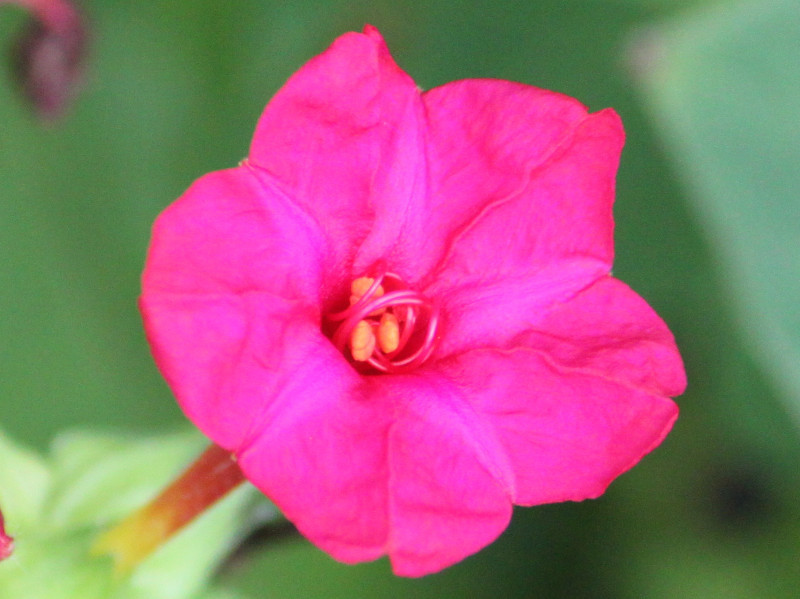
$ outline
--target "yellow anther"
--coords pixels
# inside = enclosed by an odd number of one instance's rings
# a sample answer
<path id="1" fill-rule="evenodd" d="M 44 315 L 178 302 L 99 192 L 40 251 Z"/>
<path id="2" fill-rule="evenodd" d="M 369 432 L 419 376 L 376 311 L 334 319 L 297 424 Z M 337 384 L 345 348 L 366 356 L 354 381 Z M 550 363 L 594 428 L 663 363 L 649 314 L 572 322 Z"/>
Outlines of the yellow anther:
<path id="1" fill-rule="evenodd" d="M 400 339 L 400 331 L 399 322 L 396 316 L 390 312 L 385 312 L 382 316 L 378 327 L 377 340 L 381 351 L 388 354 L 394 351 L 398 348 Z"/>
<path id="2" fill-rule="evenodd" d="M 354 360 L 363 362 L 370 358 L 376 346 L 376 337 L 369 322 L 365 320 L 360 320 L 352 330 L 350 338 L 350 351 Z"/>
<path id="3" fill-rule="evenodd" d="M 375 279 L 370 277 L 361 277 L 354 280 L 351 284 L 351 289 L 350 304 L 353 305 L 363 297 L 375 281 Z M 374 292 L 373 297 L 380 297 L 384 295 L 384 291 L 383 287 L 379 285 Z"/>

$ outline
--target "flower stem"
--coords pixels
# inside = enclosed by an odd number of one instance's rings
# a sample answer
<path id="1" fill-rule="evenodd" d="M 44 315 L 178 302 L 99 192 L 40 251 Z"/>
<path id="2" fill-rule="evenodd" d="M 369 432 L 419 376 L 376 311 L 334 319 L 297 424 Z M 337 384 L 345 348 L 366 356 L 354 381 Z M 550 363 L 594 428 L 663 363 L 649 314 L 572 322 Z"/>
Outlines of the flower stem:
<path id="1" fill-rule="evenodd" d="M 217 445 L 211 445 L 199 456 L 197 460 L 151 502 L 132 514 L 98 539 L 91 551 L 95 554 L 108 554 L 114 558 L 117 572 L 122 575 L 130 573 L 135 566 L 182 528 L 223 497 L 246 480 L 231 454 Z"/>

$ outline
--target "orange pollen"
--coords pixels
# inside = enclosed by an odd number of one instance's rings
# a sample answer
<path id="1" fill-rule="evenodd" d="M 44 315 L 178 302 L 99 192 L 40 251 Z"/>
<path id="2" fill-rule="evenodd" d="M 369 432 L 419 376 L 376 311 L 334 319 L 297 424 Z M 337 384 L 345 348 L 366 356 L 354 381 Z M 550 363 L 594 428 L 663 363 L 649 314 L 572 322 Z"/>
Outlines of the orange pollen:
<path id="1" fill-rule="evenodd" d="M 398 318 L 393 312 L 383 312 L 378 326 L 377 341 L 381 351 L 387 354 L 396 351 L 399 346 L 400 340 L 400 327 Z"/>
<path id="2" fill-rule="evenodd" d="M 354 304 L 370 291 L 371 286 L 375 283 L 375 279 L 370 277 L 360 277 L 351 282 L 351 288 L 350 305 Z M 379 297 L 383 296 L 385 292 L 382 286 L 379 283 L 371 294 L 375 297 Z"/>
<path id="3" fill-rule="evenodd" d="M 366 320 L 360 320 L 352 330 L 349 343 L 351 354 L 354 360 L 361 362 L 367 361 L 372 355 L 376 346 L 376 337 L 371 324 Z"/>
<path id="4" fill-rule="evenodd" d="M 385 292 L 384 288 L 379 283 L 375 286 L 375 279 L 370 277 L 360 277 L 351 282 L 350 306 L 354 305 L 366 295 L 377 298 L 383 296 Z M 379 316 L 385 311 L 382 309 L 374 312 L 369 316 Z"/>

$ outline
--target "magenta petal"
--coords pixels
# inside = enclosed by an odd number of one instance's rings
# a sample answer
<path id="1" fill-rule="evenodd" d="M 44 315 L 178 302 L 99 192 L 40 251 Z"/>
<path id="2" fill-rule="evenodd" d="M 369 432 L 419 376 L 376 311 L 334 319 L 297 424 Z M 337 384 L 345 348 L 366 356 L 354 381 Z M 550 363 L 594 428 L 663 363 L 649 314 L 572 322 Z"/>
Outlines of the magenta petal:
<path id="1" fill-rule="evenodd" d="M 461 224 L 447 233 L 448 251 L 425 293 L 442 298 L 448 333 L 440 348 L 441 357 L 465 347 L 500 344 L 536 320 L 541 311 L 553 303 L 564 300 L 609 271 L 613 257 L 613 218 L 614 180 L 624 136 L 618 116 L 609 109 L 590 116 L 577 101 L 549 92 L 506 82 L 464 81 L 433 90 L 424 96 L 432 128 L 429 155 L 433 195 L 449 212 L 437 218 L 434 211 L 430 244 L 438 243 L 446 228 L 439 223 Z"/>
<path id="2" fill-rule="evenodd" d="M 277 194 L 271 194 L 263 181 L 243 168 L 209 174 L 200 180 L 160 216 L 155 226 L 143 282 L 141 305 L 145 327 L 157 363 L 189 418 L 217 443 L 231 450 L 246 442 L 260 410 L 282 384 L 274 372 L 276 364 L 286 363 L 292 352 L 299 361 L 305 348 L 295 345 L 305 335 L 318 343 L 330 345 L 319 330 L 320 242 L 313 225 L 295 206 Z"/>
<path id="3" fill-rule="evenodd" d="M 562 368 L 596 374 L 649 393 L 673 397 L 683 393 L 686 386 L 686 376 L 682 361 L 672 334 L 662 320 L 645 301 L 622 282 L 611 277 L 605 277 L 567 302 L 553 306 L 537 324 L 536 329 L 524 335 L 524 344 L 544 352 Z"/>
<path id="4" fill-rule="evenodd" d="M 260 419 L 257 438 L 239 454 L 239 463 L 246 476 L 270 498 L 309 540 L 339 560 L 350 563 L 374 559 L 384 554 L 388 532 L 386 438 L 392 416 L 382 398 L 366 398 L 360 377 L 329 346 L 324 352 L 321 347 L 308 354 L 308 360 L 283 373 L 286 386 L 281 392 L 282 398 Z M 335 353 L 326 359 L 325 353 Z"/>
<path id="5" fill-rule="evenodd" d="M 570 370 L 559 366 L 535 348 L 518 347 L 512 350 L 476 350 L 462 354 L 443 367 L 446 372 L 452 374 L 473 398 L 472 406 L 494 427 L 512 465 L 516 477 L 515 504 L 526 505 L 592 498 L 601 495 L 613 479 L 633 466 L 666 436 L 678 414 L 677 406 L 669 399 L 627 386 L 596 373 Z"/>
<path id="6" fill-rule="evenodd" d="M 376 392 L 394 403 L 394 420 L 389 436 L 389 487 L 391 531 L 387 550 L 395 573 L 404 576 L 419 576 L 440 570 L 476 552 L 494 540 L 506 527 L 511 516 L 511 498 L 514 483 L 510 465 L 491 428 L 482 422 L 459 390 L 448 380 L 432 373 L 422 376 L 386 377 L 374 380 Z"/>
<path id="7" fill-rule="evenodd" d="M 586 256 L 610 264 L 613 258 L 613 221 L 611 211 L 614 196 L 615 176 L 625 135 L 618 115 L 609 109 L 590 115 L 578 101 L 556 93 L 524 85 L 494 80 L 465 80 L 434 89 L 423 95 L 429 121 L 428 147 L 435 228 L 443 220 L 461 227 L 445 232 L 452 246 L 446 268 L 478 273 L 486 264 L 485 254 L 502 249 L 497 265 L 509 269 L 530 270 L 532 264 L 546 264 L 565 257 Z"/>
<path id="8" fill-rule="evenodd" d="M 472 227 L 475 220 L 493 206 L 518 199 L 541 168 L 547 166 L 556 150 L 570 140 L 576 127 L 587 118 L 587 110 L 574 99 L 548 91 L 516 83 L 496 80 L 466 80 L 450 83 L 426 92 L 423 97 L 428 117 L 427 149 L 430 175 L 430 212 L 427 238 L 419 240 L 427 251 L 435 245 L 449 246 L 462 233 Z M 544 200 L 526 198 L 535 208 L 551 210 Z"/>
<path id="9" fill-rule="evenodd" d="M 312 305 L 318 305 L 326 247 L 321 233 L 313 221 L 275 188 L 264 174 L 255 174 L 250 168 L 240 167 L 211 173 L 198 180 L 174 203 L 161 214 L 154 225 L 143 282 L 143 294 L 164 293 L 226 295 L 235 295 L 253 291 L 267 292 L 287 298 L 305 301 Z"/>
<path id="10" fill-rule="evenodd" d="M 140 303 L 149 340 L 155 360 L 188 418 L 217 444 L 234 452 L 259 431 L 260 414 L 276 400 L 285 380 L 276 373 L 276 365 L 303 361 L 305 351 L 311 351 L 316 337 L 320 344 L 330 344 L 321 335 L 308 309 L 268 293 L 253 292 L 248 294 L 211 296 L 158 293 L 143 295 Z"/>
<path id="11" fill-rule="evenodd" d="M 250 161 L 271 173 L 280 182 L 290 196 L 324 226 L 337 267 L 349 270 L 359 246 L 365 243 L 361 250 L 360 269 L 386 254 L 389 246 L 394 246 L 413 195 L 424 193 L 424 185 L 414 185 L 415 178 L 424 179 L 424 152 L 420 123 L 422 112 L 420 94 L 413 81 L 394 62 L 377 30 L 368 27 L 365 34 L 351 33 L 339 37 L 327 51 L 311 60 L 287 82 L 271 101 L 261 117 L 251 146 Z"/>
<path id="12" fill-rule="evenodd" d="M 687 383 L 682 362 L 670 331 L 645 301 L 618 280 L 606 276 L 567 302 L 550 307 L 534 328 L 515 337 L 515 348 L 503 351 L 490 349 L 468 352 L 440 365 L 475 397 L 474 407 L 493 424 L 512 464 L 516 479 L 515 503 L 526 505 L 594 497 L 602 493 L 609 483 L 662 441 L 679 413 L 676 405 L 667 397 L 682 393 Z"/>

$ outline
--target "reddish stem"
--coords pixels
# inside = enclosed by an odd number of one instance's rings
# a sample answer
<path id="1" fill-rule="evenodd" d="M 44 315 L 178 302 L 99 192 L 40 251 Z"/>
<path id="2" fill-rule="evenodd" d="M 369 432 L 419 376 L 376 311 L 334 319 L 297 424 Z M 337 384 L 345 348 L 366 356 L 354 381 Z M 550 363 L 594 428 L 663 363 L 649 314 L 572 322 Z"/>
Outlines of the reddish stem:
<path id="1" fill-rule="evenodd" d="M 233 457 L 230 453 L 216 445 L 211 445 L 196 461 L 150 503 L 131 515 L 99 539 L 94 548 L 94 553 L 107 553 L 114 557 L 118 571 L 128 573 L 142 560 L 185 526 L 227 494 L 246 480 Z"/>

